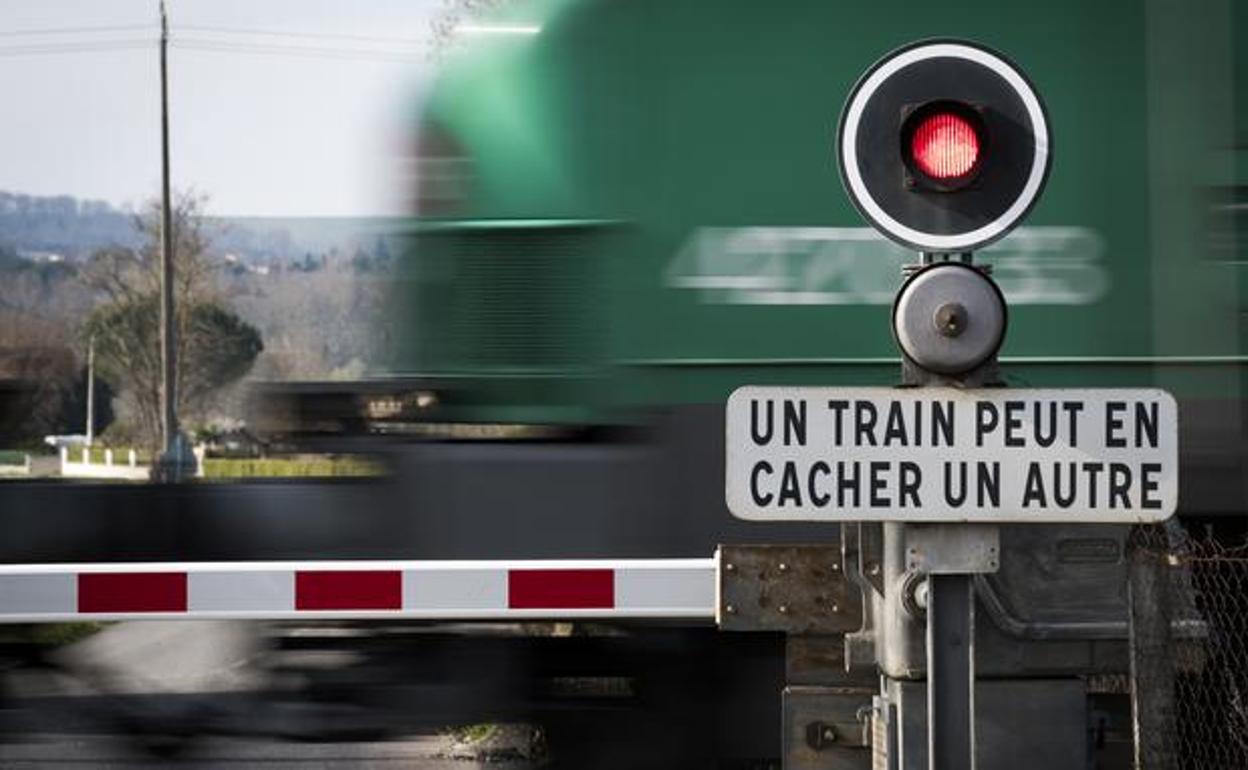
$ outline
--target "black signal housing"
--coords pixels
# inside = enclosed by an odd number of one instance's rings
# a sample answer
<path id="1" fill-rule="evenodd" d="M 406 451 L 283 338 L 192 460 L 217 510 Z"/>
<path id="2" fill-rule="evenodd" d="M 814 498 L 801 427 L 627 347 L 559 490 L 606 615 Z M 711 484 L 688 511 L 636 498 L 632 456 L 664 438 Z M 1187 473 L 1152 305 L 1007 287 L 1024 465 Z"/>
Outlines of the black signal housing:
<path id="1" fill-rule="evenodd" d="M 852 88 L 842 111 L 837 135 L 840 176 L 852 203 L 872 226 L 899 244 L 924 253 L 964 253 L 977 250 L 1005 236 L 1027 215 L 1042 193 L 1052 161 L 1052 137 L 1046 110 L 1035 88 L 1019 67 L 989 48 L 966 40 L 925 40 L 895 50 L 871 66 Z M 915 141 L 920 135 L 926 141 L 934 137 L 934 158 L 915 158 Z"/>

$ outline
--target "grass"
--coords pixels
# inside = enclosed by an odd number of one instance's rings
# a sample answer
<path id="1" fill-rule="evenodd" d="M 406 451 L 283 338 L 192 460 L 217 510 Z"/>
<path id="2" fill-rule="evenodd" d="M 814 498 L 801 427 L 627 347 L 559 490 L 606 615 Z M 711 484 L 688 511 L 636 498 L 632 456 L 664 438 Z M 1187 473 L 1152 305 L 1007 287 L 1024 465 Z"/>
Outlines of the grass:
<path id="1" fill-rule="evenodd" d="M 55 647 L 71 644 L 86 638 L 105 628 L 109 624 L 97 622 L 73 622 L 71 623 L 37 624 L 12 626 L 0 628 L 0 642 L 12 642 L 17 641 Z"/>
<path id="2" fill-rule="evenodd" d="M 447 733 L 455 743 L 447 756 L 457 759 L 472 759 L 479 763 L 508 762 L 519 760 L 530 762 L 546 758 L 548 751 L 544 732 L 536 725 L 521 723 L 476 723 L 448 728 Z"/>
<path id="3" fill-rule="evenodd" d="M 232 459 L 224 458 L 207 458 L 204 462 L 204 477 L 220 479 L 255 478 L 366 477 L 382 475 L 382 469 L 378 463 L 361 457 L 344 456 L 309 455 L 286 458 Z"/>
<path id="4" fill-rule="evenodd" d="M 451 728 L 450 732 L 454 740 L 460 743 L 478 743 L 491 737 L 499 731 L 499 725 L 492 723 L 478 723 Z"/>

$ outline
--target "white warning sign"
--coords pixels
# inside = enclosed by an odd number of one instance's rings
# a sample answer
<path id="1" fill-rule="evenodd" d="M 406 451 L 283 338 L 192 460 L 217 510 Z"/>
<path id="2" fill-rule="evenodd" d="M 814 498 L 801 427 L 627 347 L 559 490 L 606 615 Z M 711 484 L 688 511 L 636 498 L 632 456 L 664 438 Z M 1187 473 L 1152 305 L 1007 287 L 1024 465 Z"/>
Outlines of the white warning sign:
<path id="1" fill-rule="evenodd" d="M 738 388 L 728 399 L 726 419 L 726 502 L 734 517 L 762 521 L 830 521 L 863 520 L 1044 522 L 1134 522 L 1163 520 L 1176 512 L 1178 491 L 1177 407 L 1172 395 L 1156 389 L 1008 389 L 751 387 Z"/>

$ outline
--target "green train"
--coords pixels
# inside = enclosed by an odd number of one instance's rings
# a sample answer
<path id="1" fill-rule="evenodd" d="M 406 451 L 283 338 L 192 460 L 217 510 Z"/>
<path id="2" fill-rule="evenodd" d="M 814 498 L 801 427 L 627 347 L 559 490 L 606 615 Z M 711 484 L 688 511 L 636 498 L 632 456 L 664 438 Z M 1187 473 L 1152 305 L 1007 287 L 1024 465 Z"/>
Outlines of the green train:
<path id="1" fill-rule="evenodd" d="M 1056 154 L 1047 190 L 1024 227 L 981 253 L 1010 301 L 1010 329 L 1002 354 L 1006 382 L 1031 386 L 1161 386 L 1188 402 L 1184 427 L 1225 450 L 1242 437 L 1225 415 L 1242 401 L 1248 255 L 1243 238 L 1248 178 L 1247 13 L 1234 2 L 1203 3 L 1200 13 L 1167 2 L 1068 3 L 1022 8 L 995 3 L 911 4 L 892 10 L 801 1 L 776 7 L 754 2 L 680 3 L 555 0 L 515 4 L 455 35 L 419 120 L 416 194 L 418 215 L 404 232 L 409 244 L 395 289 L 390 372 L 438 393 L 421 420 L 580 425 L 628 423 L 647 408 L 720 403 L 740 384 L 889 384 L 897 381 L 897 354 L 886 318 L 903 266 L 917 258 L 869 230 L 851 206 L 838 178 L 834 144 L 838 112 L 854 81 L 869 63 L 905 41 L 952 34 L 1005 51 L 1028 72 L 1048 105 Z"/>

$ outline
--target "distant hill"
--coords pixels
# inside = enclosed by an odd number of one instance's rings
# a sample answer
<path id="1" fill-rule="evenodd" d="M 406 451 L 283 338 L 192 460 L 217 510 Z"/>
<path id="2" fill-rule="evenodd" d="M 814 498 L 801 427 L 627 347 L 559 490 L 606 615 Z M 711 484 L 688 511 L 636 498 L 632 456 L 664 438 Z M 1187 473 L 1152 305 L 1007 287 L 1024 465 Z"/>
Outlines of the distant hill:
<path id="1" fill-rule="evenodd" d="M 387 234 L 387 225 L 396 221 L 392 219 L 359 217 L 230 217 L 211 219 L 219 226 L 213 236 L 214 250 L 224 253 L 232 252 L 247 257 L 250 261 L 287 262 L 302 258 L 309 254 L 348 257 L 360 251 L 371 252 L 376 249 L 378 238 Z"/>
<path id="2" fill-rule="evenodd" d="M 0 191 L 0 246 L 7 246 L 21 254 L 56 254 L 70 261 L 83 258 L 97 248 L 111 245 L 138 246 L 139 238 L 133 226 L 133 213 L 115 208 L 103 201 L 83 201 L 70 196 L 43 197 Z"/>
<path id="3" fill-rule="evenodd" d="M 70 196 L 36 196 L 0 191 L 0 247 L 27 258 L 41 260 L 55 256 L 70 262 L 84 261 L 94 250 L 108 246 L 138 247 L 140 239 L 134 225 L 135 211 L 115 207 L 104 201 L 81 200 Z M 338 255 L 349 257 L 360 250 L 372 251 L 391 220 L 382 218 L 300 217 L 209 217 L 215 226 L 212 236 L 213 250 L 222 254 L 231 253 L 251 263 L 283 263 L 303 259 L 308 255 Z"/>

